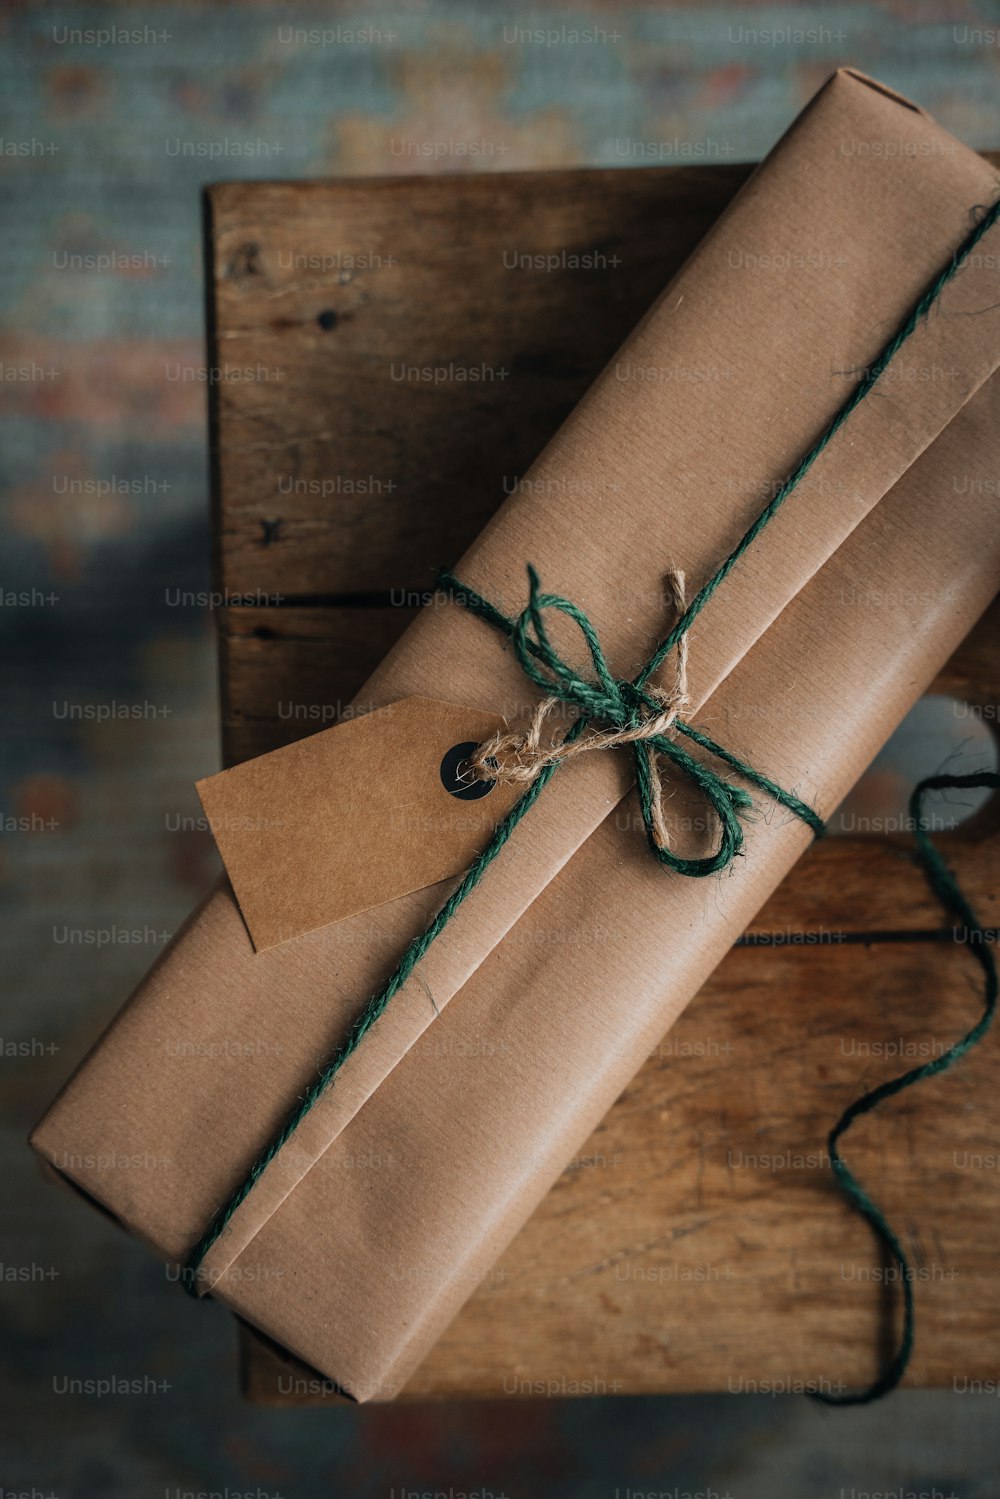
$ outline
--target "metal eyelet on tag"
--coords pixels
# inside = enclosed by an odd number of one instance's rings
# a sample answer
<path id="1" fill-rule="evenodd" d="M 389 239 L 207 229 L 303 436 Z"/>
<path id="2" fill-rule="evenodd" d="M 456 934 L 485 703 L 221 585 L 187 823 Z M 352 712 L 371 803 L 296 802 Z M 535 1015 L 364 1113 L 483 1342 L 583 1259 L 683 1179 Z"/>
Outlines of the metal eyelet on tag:
<path id="1" fill-rule="evenodd" d="M 470 780 L 463 772 L 472 753 L 477 749 L 478 745 L 474 740 L 455 744 L 443 757 L 440 768 L 440 776 L 442 783 L 449 794 L 461 800 L 477 800 L 489 794 L 495 787 L 495 781 Z"/>

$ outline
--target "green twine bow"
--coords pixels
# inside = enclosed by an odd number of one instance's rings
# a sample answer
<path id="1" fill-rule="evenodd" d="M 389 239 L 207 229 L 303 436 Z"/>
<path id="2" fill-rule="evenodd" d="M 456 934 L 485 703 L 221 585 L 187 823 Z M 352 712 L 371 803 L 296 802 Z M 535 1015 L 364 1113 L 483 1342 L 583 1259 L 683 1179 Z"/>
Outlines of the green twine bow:
<path id="1" fill-rule="evenodd" d="M 443 583 L 461 603 L 512 638 L 523 666 L 534 681 L 535 660 L 548 667 L 543 686 L 552 694 L 556 682 L 581 713 L 563 741 L 582 732 L 591 713 L 611 724 L 650 711 L 644 692 L 647 681 L 686 634 L 693 621 L 859 405 L 869 396 L 898 352 L 930 312 L 980 240 L 1000 219 L 1000 198 L 984 210 L 973 210 L 973 226 L 862 376 L 824 430 L 684 612 L 637 677 L 628 682 L 613 677 L 602 654 L 591 649 L 599 686 L 588 706 L 572 694 L 594 690 L 580 678 L 571 685 L 566 668 L 547 642 L 540 610 L 552 606 L 575 618 L 591 646 L 592 628 L 580 610 L 559 596 L 539 594 L 537 577 L 530 571 L 530 603 L 517 621 L 511 621 L 487 601 L 444 573 Z M 881 1239 L 903 1273 L 905 1317 L 902 1342 L 889 1367 L 865 1390 L 838 1396 L 816 1395 L 827 1404 L 858 1404 L 878 1398 L 900 1383 L 913 1343 L 913 1297 L 905 1254 L 894 1232 L 839 1156 L 839 1140 L 856 1117 L 924 1077 L 946 1069 L 981 1038 L 991 1022 L 997 1001 L 997 974 L 986 936 L 939 853 L 921 828 L 919 814 L 923 793 L 953 785 L 998 786 L 1000 777 L 988 774 L 962 778 L 936 777 L 922 783 L 914 793 L 918 852 L 931 884 L 945 908 L 964 921 L 968 943 L 984 970 L 986 984 L 984 1016 L 962 1040 L 940 1057 L 865 1095 L 847 1109 L 829 1137 L 836 1183 Z M 358 1013 L 346 1037 L 293 1106 L 275 1137 L 264 1147 L 191 1250 L 182 1269 L 181 1282 L 188 1294 L 197 1295 L 204 1259 L 258 1181 L 413 972 L 423 956 L 475 888 L 551 778 L 559 762 L 555 760 L 542 769 L 424 931 L 409 944 L 395 970 Z M 742 849 L 742 818 L 749 808 L 750 797 L 694 758 L 672 739 L 663 735 L 655 750 L 673 761 L 705 793 L 719 820 L 721 835 L 717 853 L 702 860 L 680 860 L 653 842 L 657 859 L 678 873 L 699 877 L 725 867 Z M 823 827 L 816 813 L 679 718 L 672 727 L 713 757 L 770 795 L 820 833 Z M 636 774 L 648 838 L 651 826 L 651 787 L 644 791 L 644 770 L 637 755 Z"/>
<path id="2" fill-rule="evenodd" d="M 650 693 L 646 683 L 671 650 L 678 645 L 698 614 L 688 610 L 634 679 L 614 677 L 592 623 L 582 608 L 557 594 L 542 593 L 536 570 L 528 565 L 529 602 L 513 621 L 445 569 L 439 575 L 439 586 L 469 610 L 508 636 L 525 675 L 549 696 L 576 709 L 579 715 L 563 742 L 576 743 L 588 724 L 600 724 L 622 731 L 637 730 L 662 712 L 662 702 Z M 743 820 L 754 804 L 749 793 L 694 757 L 665 732 L 637 739 L 632 743 L 641 813 L 649 847 L 659 862 L 680 875 L 702 877 L 723 871 L 741 853 L 744 841 Z M 678 856 L 661 843 L 656 834 L 656 803 L 658 788 L 648 751 L 668 758 L 706 797 L 719 823 L 720 835 L 716 852 L 696 859 Z M 825 827 L 813 809 L 675 715 L 671 726 L 806 823 L 818 837 Z M 570 617 L 583 634 L 594 669 L 594 679 L 587 679 L 559 655 L 550 638 L 542 615 L 549 608 Z"/>

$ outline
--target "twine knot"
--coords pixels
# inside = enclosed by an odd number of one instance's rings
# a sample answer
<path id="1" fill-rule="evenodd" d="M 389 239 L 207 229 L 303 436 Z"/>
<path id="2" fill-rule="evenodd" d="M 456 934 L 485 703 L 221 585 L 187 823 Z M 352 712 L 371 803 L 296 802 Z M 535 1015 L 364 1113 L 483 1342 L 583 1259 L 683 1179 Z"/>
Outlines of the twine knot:
<path id="1" fill-rule="evenodd" d="M 662 790 L 656 741 L 672 732 L 679 714 L 689 707 L 687 684 L 687 637 L 680 638 L 674 665 L 674 682 L 668 687 L 652 684 L 646 687 L 613 675 L 594 629 L 585 613 L 565 598 L 540 592 L 537 572 L 529 566 L 529 602 L 515 624 L 512 638 L 521 666 L 537 684 L 549 687 L 549 693 L 538 705 L 527 728 L 519 732 L 499 732 L 479 746 L 466 763 L 471 779 L 529 786 L 546 767 L 588 751 L 632 745 L 644 756 L 651 789 L 650 806 L 651 833 L 659 850 L 668 848 L 668 836 L 662 809 Z M 555 608 L 573 619 L 585 637 L 595 674 L 593 682 L 582 676 L 556 652 L 541 620 L 543 608 Z M 544 740 L 549 718 L 567 703 L 584 717 L 587 725 L 578 737 Z M 672 568 L 666 575 L 668 597 L 678 619 L 684 615 L 684 572 Z"/>
<path id="2" fill-rule="evenodd" d="M 633 679 L 614 676 L 593 624 L 583 609 L 562 596 L 542 592 L 537 572 L 528 565 L 529 599 L 521 613 L 512 621 L 448 573 L 441 574 L 440 584 L 465 606 L 508 635 L 523 671 L 546 695 L 538 705 L 527 728 L 518 732 L 502 731 L 480 744 L 466 762 L 467 777 L 530 787 L 549 776 L 560 763 L 591 750 L 632 747 L 641 812 L 649 846 L 659 861 L 679 873 L 696 877 L 718 873 L 743 851 L 743 821 L 753 805 L 750 793 L 676 742 L 682 734 L 776 799 L 820 834 L 824 827 L 813 810 L 697 731 L 682 716 L 690 706 L 687 683 L 688 651 L 687 633 L 704 599 L 686 605 L 684 573 L 674 568 L 666 573 L 667 597 L 675 618 L 672 629 L 642 670 Z M 668 761 L 684 773 L 707 799 L 720 832 L 716 852 L 700 858 L 683 857 L 671 851 L 664 809 L 663 768 Z M 543 615 L 552 609 L 572 620 L 584 637 L 594 674 L 586 677 L 560 655 L 550 638 Z M 566 707 L 576 715 L 566 735 L 554 739 L 546 732 L 554 715 Z M 648 678 L 672 655 L 673 677 L 669 685 L 651 683 Z"/>

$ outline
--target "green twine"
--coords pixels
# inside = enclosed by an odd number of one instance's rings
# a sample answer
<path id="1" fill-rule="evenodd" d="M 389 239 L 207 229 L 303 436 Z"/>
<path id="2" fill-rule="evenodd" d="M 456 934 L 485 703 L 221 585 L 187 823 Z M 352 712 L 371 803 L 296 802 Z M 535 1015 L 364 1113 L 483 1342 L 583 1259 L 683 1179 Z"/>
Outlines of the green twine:
<path id="1" fill-rule="evenodd" d="M 938 775 L 919 782 L 912 794 L 909 807 L 918 856 L 932 890 L 944 910 L 962 924 L 954 939 L 970 949 L 984 973 L 983 1013 L 977 1023 L 947 1051 L 925 1063 L 883 1083 L 849 1105 L 828 1135 L 828 1149 L 835 1181 L 847 1200 L 870 1225 L 896 1265 L 903 1289 L 904 1318 L 902 1332 L 896 1353 L 878 1377 L 866 1389 L 841 1394 L 814 1392 L 812 1397 L 824 1404 L 842 1406 L 872 1403 L 899 1384 L 908 1364 L 914 1344 L 915 1314 L 911 1269 L 901 1241 L 843 1160 L 838 1144 L 853 1122 L 886 1100 L 924 1079 L 948 1070 L 983 1038 L 993 1021 L 998 997 L 998 976 L 989 936 L 980 924 L 947 863 L 933 843 L 922 807 L 927 794 L 945 789 L 1000 788 L 1000 773 L 982 772 L 959 776 Z"/>
<path id="2" fill-rule="evenodd" d="M 333 1053 L 265 1149 L 254 1160 L 246 1176 L 211 1221 L 207 1229 L 189 1253 L 180 1278 L 185 1290 L 195 1296 L 204 1258 L 276 1156 L 329 1087 L 339 1071 L 406 982 L 431 945 L 476 886 L 508 840 L 515 827 L 538 798 L 555 769 L 555 765 L 544 768 L 530 788 L 497 827 L 483 851 L 479 854 L 462 880 L 426 928 L 407 947 L 398 965 L 379 991 L 370 998 L 355 1019 L 344 1041 Z"/>
<path id="3" fill-rule="evenodd" d="M 529 603 L 516 620 L 509 620 L 489 602 L 445 570 L 439 574 L 439 585 L 461 604 L 509 637 L 523 672 L 548 695 L 579 711 L 572 734 L 575 739 L 588 723 L 599 723 L 617 730 L 637 729 L 648 716 L 655 716 L 662 706 L 643 687 L 651 674 L 648 662 L 633 680 L 614 678 L 592 623 L 581 608 L 559 595 L 541 593 L 537 571 L 528 565 Z M 742 819 L 753 805 L 751 795 L 693 757 L 670 736 L 654 734 L 632 744 L 641 811 L 649 848 L 659 862 L 678 874 L 701 878 L 722 871 L 742 852 L 744 838 Z M 687 775 L 708 800 L 717 817 L 721 832 L 719 846 L 713 854 L 696 859 L 682 858 L 658 843 L 654 833 L 654 798 L 646 746 L 668 758 Z M 817 837 L 825 830 L 821 819 L 808 805 L 678 718 L 672 726 L 809 825 Z M 560 657 L 549 637 L 541 614 L 548 607 L 567 616 L 580 628 L 590 653 L 596 680 L 587 679 Z M 703 590 L 703 606 L 710 595 Z"/>
<path id="4" fill-rule="evenodd" d="M 872 363 L 822 433 L 631 681 L 613 678 L 587 616 L 565 598 L 540 593 L 537 575 L 529 568 L 529 606 L 512 622 L 486 600 L 464 588 L 448 572 L 441 583 L 477 615 L 510 637 L 528 677 L 581 710 L 565 738 L 568 743 L 582 732 L 591 715 L 613 724 L 632 723 L 656 705 L 644 691 L 646 683 L 685 635 L 717 589 L 798 485 L 849 417 L 874 388 L 894 357 L 934 306 L 973 248 L 1000 218 L 1000 198 L 981 217 Z M 358 1013 L 344 1041 L 330 1057 L 191 1250 L 182 1269 L 181 1282 L 188 1294 L 197 1295 L 203 1261 L 260 1178 L 331 1084 L 431 946 L 475 888 L 551 778 L 560 762 L 547 764 L 497 828 L 464 877 L 423 932 L 409 944 L 395 970 Z M 722 833 L 716 854 L 695 861 L 677 857 L 651 840 L 648 757 L 636 751 L 636 775 L 647 838 L 659 861 L 677 873 L 697 877 L 720 871 L 742 851 L 742 820 L 752 804 L 749 794 L 691 756 L 671 737 L 646 740 L 693 780 L 716 811 Z M 996 970 L 984 940 L 973 948 L 986 974 L 986 1007 L 982 1020 L 947 1054 L 866 1095 L 847 1110 L 829 1136 L 836 1183 L 879 1236 L 900 1268 L 909 1268 L 900 1241 L 840 1158 L 838 1141 L 854 1119 L 885 1098 L 950 1065 L 985 1034 L 996 1004 Z M 824 826 L 813 810 L 688 724 L 676 720 L 675 729 L 821 833 Z M 540 611 L 551 606 L 576 621 L 591 651 L 598 684 L 589 683 L 558 657 L 546 635 Z M 816 1396 L 831 1404 L 865 1403 L 889 1392 L 902 1378 L 913 1344 L 913 1297 L 908 1275 L 904 1275 L 904 1336 L 893 1362 L 866 1391 L 838 1397 Z M 968 929 L 984 936 L 950 871 L 918 824 L 918 849 L 933 888 L 947 909 L 961 915 Z M 913 799 L 918 811 L 922 793 L 945 785 L 997 784 L 997 777 L 934 778 L 919 785 Z"/>
<path id="5" fill-rule="evenodd" d="M 529 567 L 530 603 L 514 622 L 445 572 L 441 583 L 472 611 L 510 637 L 527 674 L 549 692 L 582 709 L 564 739 L 574 741 L 592 716 L 604 716 L 617 726 L 638 720 L 647 704 L 654 713 L 659 706 L 637 683 L 614 680 L 588 617 L 576 606 L 558 596 L 541 594 L 536 572 Z M 409 944 L 393 973 L 356 1016 L 346 1037 L 304 1093 L 188 1255 L 180 1279 L 190 1294 L 196 1294 L 202 1261 L 261 1177 L 324 1093 L 464 901 L 471 894 L 555 772 L 559 761 L 545 766 L 530 787 L 500 823 L 463 878 L 423 932 Z M 696 860 L 681 859 L 656 844 L 652 837 L 651 792 L 645 755 L 636 754 L 637 768 L 645 775 L 640 787 L 644 818 L 650 843 L 658 858 L 678 873 L 702 877 L 727 866 L 742 850 L 743 834 L 740 818 L 752 805 L 749 795 L 701 764 L 667 738 L 660 736 L 644 741 L 670 757 L 705 792 L 718 815 L 723 831 L 719 849 L 712 856 Z M 540 610 L 550 606 L 574 617 L 588 641 L 599 683 L 590 684 L 557 656 L 545 631 Z M 810 824 L 816 834 L 822 833 L 823 823 L 811 809 L 689 726 L 682 726 L 689 735 Z M 535 656 L 554 674 L 551 679 L 533 664 Z"/>

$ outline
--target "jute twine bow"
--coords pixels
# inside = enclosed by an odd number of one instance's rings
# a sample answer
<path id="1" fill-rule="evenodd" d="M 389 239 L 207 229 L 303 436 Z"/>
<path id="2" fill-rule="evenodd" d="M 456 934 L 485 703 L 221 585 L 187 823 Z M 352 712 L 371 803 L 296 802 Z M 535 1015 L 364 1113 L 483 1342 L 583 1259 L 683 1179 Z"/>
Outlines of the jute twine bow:
<path id="1" fill-rule="evenodd" d="M 542 594 L 535 570 L 529 567 L 529 603 L 515 621 L 446 572 L 439 581 L 454 599 L 510 638 L 524 672 L 546 693 L 526 736 L 500 736 L 493 767 L 487 744 L 475 756 L 475 775 L 498 773 L 526 788 L 424 931 L 411 940 L 392 974 L 358 1011 L 346 1036 L 293 1104 L 279 1130 L 260 1152 L 186 1257 L 180 1282 L 194 1296 L 205 1276 L 203 1262 L 251 1191 L 394 998 L 434 942 L 475 889 L 557 769 L 573 752 L 630 745 L 634 754 L 639 798 L 649 846 L 662 864 L 683 875 L 698 877 L 722 871 L 742 851 L 742 820 L 753 804 L 748 793 L 681 745 L 682 736 L 700 747 L 708 756 L 763 791 L 820 834 L 824 827 L 816 812 L 683 720 L 687 633 L 698 614 L 802 480 L 856 408 L 868 397 L 903 344 L 927 316 L 977 243 L 1000 219 L 1000 199 L 985 210 L 973 210 L 974 224 L 810 448 L 692 601 L 684 605 L 679 574 L 668 585 L 679 619 L 634 679 L 614 678 L 590 621 L 581 609 L 557 595 Z M 910 1357 L 914 1332 L 912 1275 L 900 1240 L 839 1154 L 839 1140 L 856 1118 L 924 1077 L 947 1069 L 986 1033 L 997 1007 L 998 983 L 989 935 L 979 924 L 919 816 L 924 794 L 951 786 L 1000 786 L 1000 776 L 990 772 L 968 777 L 934 777 L 914 792 L 918 855 L 943 908 L 963 921 L 963 938 L 984 971 L 985 1001 L 982 1018 L 959 1042 L 933 1061 L 879 1086 L 847 1108 L 829 1136 L 834 1179 L 851 1204 L 867 1220 L 900 1270 L 904 1297 L 904 1327 L 897 1353 L 867 1388 L 841 1394 L 815 1392 L 814 1399 L 833 1405 L 863 1404 L 880 1397 L 900 1382 Z M 718 820 L 721 836 L 715 853 L 698 859 L 683 859 L 668 848 L 662 816 L 659 760 L 668 760 L 703 792 Z M 585 635 L 596 677 L 589 682 L 558 656 L 546 632 L 541 612 L 551 607 L 571 617 Z M 571 705 L 579 715 L 558 746 L 543 746 L 542 729 L 559 702 Z M 672 686 L 651 686 L 650 679 L 674 650 L 677 655 Z"/>
<path id="2" fill-rule="evenodd" d="M 537 579 L 532 579 L 533 599 L 526 614 L 537 632 L 543 607 L 559 607 L 572 616 L 585 635 L 597 678 L 597 690 L 558 660 L 542 630 L 535 643 L 542 647 L 547 670 L 560 673 L 564 690 L 545 697 L 537 706 L 527 729 L 519 732 L 499 732 L 477 747 L 466 763 L 471 779 L 528 787 L 545 767 L 597 749 L 612 749 L 631 744 L 645 759 L 650 791 L 651 834 L 660 850 L 668 848 L 668 833 L 663 813 L 660 754 L 655 742 L 670 734 L 679 715 L 690 707 L 687 688 L 688 640 L 686 633 L 679 639 L 673 664 L 674 680 L 670 687 L 651 684 L 643 690 L 612 677 L 594 630 L 585 616 L 566 601 L 537 595 Z M 591 728 L 572 741 L 545 739 L 549 718 L 567 702 L 608 726 Z M 667 597 L 678 620 L 685 611 L 685 578 L 682 570 L 672 569 L 665 574 Z"/>
<path id="3" fill-rule="evenodd" d="M 541 786 L 558 766 L 584 752 L 621 747 L 632 748 L 640 809 L 649 847 L 661 864 L 687 877 L 703 877 L 723 871 L 743 852 L 744 822 L 754 806 L 752 795 L 725 773 L 732 771 L 822 835 L 824 824 L 812 808 L 680 717 L 687 704 L 688 631 L 714 590 L 707 584 L 690 604 L 685 602 L 683 574 L 674 569 L 667 573 L 667 597 L 678 619 L 644 666 L 632 679 L 613 675 L 593 624 L 582 608 L 560 595 L 543 593 L 536 570 L 528 565 L 529 600 L 524 610 L 512 620 L 446 570 L 439 575 L 439 585 L 468 609 L 509 637 L 522 670 L 546 695 L 533 714 L 529 728 L 520 732 L 501 732 L 479 745 L 466 761 L 467 777 L 522 785 L 532 791 Z M 684 774 L 704 796 L 720 835 L 714 852 L 696 857 L 677 855 L 670 847 L 663 807 L 663 762 Z M 569 618 L 582 631 L 595 675 L 588 679 L 557 652 L 542 616 L 550 608 Z M 552 715 L 564 705 L 578 714 L 562 740 L 545 742 L 544 729 Z M 673 682 L 666 686 L 651 683 L 652 675 L 673 656 Z M 724 768 L 718 769 L 680 744 L 679 735 L 697 745 Z"/>

